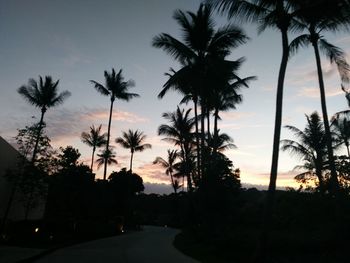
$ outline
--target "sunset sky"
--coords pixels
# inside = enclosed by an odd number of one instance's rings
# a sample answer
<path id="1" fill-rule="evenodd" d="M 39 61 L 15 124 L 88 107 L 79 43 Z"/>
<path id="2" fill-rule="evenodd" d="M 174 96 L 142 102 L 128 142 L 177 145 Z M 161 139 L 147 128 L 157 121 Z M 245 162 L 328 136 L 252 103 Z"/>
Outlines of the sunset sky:
<path id="1" fill-rule="evenodd" d="M 47 131 L 54 147 L 71 145 L 79 149 L 83 161 L 89 164 L 91 149 L 80 141 L 81 132 L 88 131 L 89 126 L 102 124 L 106 132 L 110 99 L 100 95 L 88 80 L 95 80 L 104 84 L 103 72 L 114 67 L 117 71 L 122 68 L 126 80 L 133 79 L 137 85 L 129 91 L 140 94 L 140 98 L 134 99 L 127 103 L 119 101 L 115 102 L 111 134 L 112 146 L 115 138 L 121 136 L 121 131 L 129 129 L 140 129 L 148 136 L 146 142 L 151 143 L 154 148 L 135 154 L 134 169 L 143 179 L 146 184 L 146 191 L 166 191 L 166 187 L 157 184 L 170 183 L 162 169 L 151 162 L 158 156 L 166 157 L 166 149 L 174 147 L 157 137 L 157 127 L 166 121 L 160 116 L 164 112 L 174 111 L 181 98 L 177 93 L 168 93 L 163 100 L 158 100 L 157 96 L 166 80 L 164 73 L 171 67 L 178 69 L 180 65 L 164 52 L 151 46 L 152 37 L 163 32 L 181 38 L 179 27 L 172 17 L 174 9 L 197 11 L 200 0 L 73 0 L 52 0 L 10 1 L 0 0 L 0 135 L 12 143 L 18 129 L 39 120 L 40 111 L 27 103 L 17 94 L 17 89 L 31 78 L 48 75 L 60 80 L 59 89 L 71 91 L 72 95 L 63 105 L 48 110 L 46 115 Z M 241 181 L 246 184 L 267 185 L 271 161 L 277 75 L 281 56 L 280 35 L 277 31 L 267 31 L 258 36 L 255 25 L 241 25 L 251 40 L 247 44 L 232 51 L 231 60 L 244 56 L 247 60 L 238 74 L 242 77 L 256 75 L 259 79 L 251 83 L 250 88 L 242 91 L 244 102 L 234 111 L 221 114 L 220 130 L 232 136 L 238 148 L 225 153 L 241 171 Z M 305 125 L 305 115 L 320 109 L 319 95 L 313 50 L 309 47 L 290 59 L 286 75 L 283 117 L 283 125 L 292 125 L 303 129 Z M 329 116 L 347 108 L 337 72 L 323 57 L 323 63 Z M 282 151 L 280 155 L 278 186 L 293 186 L 294 166 L 301 162 Z M 333 35 L 325 33 L 325 38 L 349 52 L 350 38 L 348 34 Z M 129 152 L 116 145 L 118 167 L 109 167 L 109 172 L 129 165 Z M 217 26 L 227 23 L 226 18 L 216 15 Z M 281 138 L 292 138 L 291 134 L 283 129 Z M 98 178 L 102 173 L 102 167 L 97 173 Z"/>

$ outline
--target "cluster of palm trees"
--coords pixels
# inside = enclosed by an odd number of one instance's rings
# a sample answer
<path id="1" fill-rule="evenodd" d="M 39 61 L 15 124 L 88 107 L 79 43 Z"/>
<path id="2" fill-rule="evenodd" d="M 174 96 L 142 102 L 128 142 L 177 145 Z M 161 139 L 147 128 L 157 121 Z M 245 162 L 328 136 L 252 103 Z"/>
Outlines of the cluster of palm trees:
<path id="1" fill-rule="evenodd" d="M 116 99 L 128 101 L 132 98 L 140 96 L 137 94 L 128 92 L 128 89 L 134 85 L 133 80 L 125 81 L 121 69 L 117 74 L 113 68 L 111 72 L 104 71 L 105 81 L 105 86 L 95 81 L 91 80 L 96 90 L 103 95 L 109 96 L 111 101 L 109 114 L 108 129 L 108 133 L 102 133 L 102 124 L 97 127 L 91 125 L 89 132 L 83 132 L 80 139 L 86 144 L 92 148 L 92 155 L 90 168 L 93 172 L 94 159 L 96 148 L 105 147 L 105 150 L 98 154 L 99 157 L 96 161 L 99 167 L 104 165 L 104 180 L 106 179 L 107 169 L 107 165 L 116 164 L 115 155 L 110 144 L 110 132 L 112 120 L 113 106 Z M 18 89 L 18 93 L 24 97 L 28 102 L 41 110 L 41 117 L 38 125 L 34 149 L 33 148 L 32 164 L 35 163 L 38 150 L 38 144 L 44 128 L 44 116 L 47 110 L 64 102 L 65 99 L 71 95 L 69 91 L 58 92 L 58 88 L 59 80 L 53 81 L 52 76 L 45 76 L 44 80 L 40 75 L 38 81 L 30 79 L 27 85 L 23 85 Z M 134 131 L 130 130 L 127 132 L 123 132 L 121 137 L 116 138 L 116 142 L 126 149 L 130 149 L 131 153 L 130 166 L 130 172 L 132 169 L 132 164 L 133 156 L 135 151 L 142 151 L 146 149 L 151 148 L 151 144 L 143 144 L 146 137 L 141 131 Z"/>
<path id="2" fill-rule="evenodd" d="M 297 140 L 286 139 L 281 141 L 283 151 L 288 151 L 302 160 L 303 164 L 295 167 L 295 169 L 304 171 L 295 177 L 296 180 L 301 183 L 301 186 L 306 185 L 308 189 L 313 190 L 315 186 L 311 183 L 314 182 L 316 186 L 316 190 L 323 194 L 325 194 L 330 191 L 329 170 L 329 161 L 327 151 L 327 142 L 325 128 L 320 116 L 316 111 L 308 116 L 306 114 L 307 124 L 303 131 L 291 125 L 284 126 L 293 133 Z M 348 164 L 350 161 L 350 153 L 349 149 L 350 135 L 350 120 L 348 114 L 335 114 L 332 118 L 331 126 L 330 126 L 332 138 L 332 150 L 340 152 L 345 148 L 348 156 L 341 156 L 334 158 L 337 160 L 345 160 Z M 339 179 L 340 174 L 338 170 L 339 166 L 336 161 L 337 173 Z M 349 171 L 347 171 L 347 178 L 345 178 L 348 182 Z"/>
<path id="3" fill-rule="evenodd" d="M 218 121 L 220 120 L 220 112 L 235 108 L 242 101 L 242 97 L 238 92 L 243 87 L 248 87 L 249 81 L 254 80 L 255 76 L 241 78 L 236 74 L 244 61 L 244 57 L 233 61 L 227 59 L 232 49 L 247 42 L 248 38 L 239 27 L 229 24 L 216 29 L 211 8 L 207 5 L 201 4 L 196 13 L 176 10 L 173 16 L 181 28 L 183 37 L 180 41 L 168 34 L 163 33 L 154 37 L 152 43 L 154 47 L 162 49 L 179 62 L 180 66 L 178 70 L 172 69 L 165 75 L 169 77 L 158 96 L 161 99 L 170 90 L 178 91 L 183 97 L 180 103 L 193 102 L 194 118 L 190 117 L 191 110 L 178 109 L 174 112 L 164 113 L 163 117 L 169 121 L 170 125 L 161 125 L 158 130 L 159 135 L 165 135 L 167 140 L 179 147 L 179 157 L 182 163 L 176 167 L 187 179 L 187 186 L 189 190 L 205 175 L 207 160 L 211 153 L 217 153 L 221 146 L 223 137 L 219 133 Z M 174 152 L 169 150 L 168 154 Z"/>
<path id="4" fill-rule="evenodd" d="M 274 28 L 280 31 L 282 39 L 282 58 L 278 77 L 276 106 L 275 129 L 274 134 L 273 153 L 270 178 L 269 192 L 272 197 L 276 188 L 277 173 L 282 116 L 283 94 L 284 80 L 289 57 L 301 47 L 306 47 L 310 44 L 313 46 L 316 60 L 317 71 L 319 80 L 322 113 L 326 136 L 327 150 L 330 165 L 333 195 L 337 193 L 338 185 L 334 161 L 326 102 L 325 93 L 320 54 L 320 50 L 333 62 L 338 66 L 341 79 L 344 83 L 348 81 L 349 66 L 346 61 L 344 52 L 339 48 L 329 43 L 323 38 L 322 33 L 329 31 L 333 32 L 341 30 L 346 30 L 350 24 L 349 13 L 349 1 L 343 0 L 282 0 L 278 1 L 272 0 L 245 0 L 241 1 L 231 0 L 208 0 L 207 2 L 216 8 L 222 13 L 227 14 L 228 18 L 257 23 L 259 32 L 263 31 L 267 28 Z M 288 36 L 288 32 L 301 33 L 301 35 L 289 43 Z"/>
<path id="5" fill-rule="evenodd" d="M 335 63 L 338 68 L 342 85 L 348 82 L 350 68 L 345 58 L 345 54 L 341 49 L 326 41 L 322 34 L 328 31 L 333 32 L 348 29 L 350 24 L 350 2 L 346 0 L 205 0 L 206 4 L 201 4 L 196 14 L 191 12 L 185 13 L 179 10 L 175 11 L 173 18 L 179 23 L 182 30 L 183 42 L 167 34 L 160 34 L 153 39 L 153 46 L 162 49 L 179 62 L 181 66 L 179 70 L 170 69 L 170 73 L 166 74 L 169 78 L 159 95 L 161 99 L 171 88 L 184 96 L 182 102 L 193 101 L 196 151 L 197 179 L 205 175 L 206 152 L 209 147 L 205 147 L 206 142 L 213 140 L 213 152 L 217 151 L 216 147 L 219 136 L 219 130 L 217 126 L 219 111 L 234 107 L 242 99 L 237 93 L 238 87 L 247 86 L 247 82 L 255 77 L 250 77 L 243 79 L 239 78 L 236 73 L 244 59 L 230 61 L 226 59 L 232 48 L 245 43 L 248 39 L 239 28 L 230 24 L 215 31 L 211 13 L 212 8 L 223 14 L 227 15 L 228 19 L 243 22 L 252 22 L 258 24 L 258 31 L 262 32 L 269 28 L 276 29 L 281 33 L 282 51 L 282 57 L 278 75 L 273 149 L 269 187 L 263 219 L 264 223 L 269 222 L 272 214 L 277 179 L 283 102 L 284 82 L 289 58 L 302 47 L 306 47 L 311 44 L 314 50 L 318 77 L 327 156 L 330 173 L 330 192 L 333 196 L 337 196 L 339 191 L 339 184 L 335 165 L 330 126 L 328 117 L 320 51 L 324 53 L 331 63 Z M 268 226 L 262 232 L 259 255 L 264 260 L 264 254 Z M 210 115 L 214 111 L 214 133 L 210 134 Z M 289 32 L 301 34 L 290 43 Z M 186 155 L 184 145 L 182 145 L 183 159 Z M 199 105 L 201 112 L 197 114 Z M 187 183 L 190 183 L 189 177 Z"/>

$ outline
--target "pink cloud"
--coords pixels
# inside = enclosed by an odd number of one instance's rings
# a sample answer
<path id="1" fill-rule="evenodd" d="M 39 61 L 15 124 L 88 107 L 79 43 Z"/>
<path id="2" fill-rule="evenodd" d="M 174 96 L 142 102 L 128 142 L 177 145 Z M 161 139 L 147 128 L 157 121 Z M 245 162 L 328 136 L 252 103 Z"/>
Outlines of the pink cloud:
<path id="1" fill-rule="evenodd" d="M 320 97 L 320 93 L 319 88 L 309 87 L 303 87 L 298 90 L 297 96 L 313 98 L 315 98 L 319 99 Z M 326 96 L 331 97 L 335 96 L 342 95 L 344 94 L 340 87 L 341 86 L 337 87 L 331 86 L 333 87 L 326 88 Z"/>
<path id="2" fill-rule="evenodd" d="M 230 120 L 237 120 L 239 119 L 252 117 L 256 115 L 256 113 L 252 112 L 236 112 L 230 111 L 232 112 L 221 112 L 220 115 L 223 118 L 221 119 Z"/>
<path id="3" fill-rule="evenodd" d="M 157 183 L 163 183 L 168 184 L 170 183 L 170 179 L 167 175 L 166 177 L 164 169 L 158 165 L 154 165 L 153 163 L 148 163 L 143 165 L 142 165 L 137 168 L 133 169 L 133 171 L 140 175 L 143 178 L 144 182 Z"/>

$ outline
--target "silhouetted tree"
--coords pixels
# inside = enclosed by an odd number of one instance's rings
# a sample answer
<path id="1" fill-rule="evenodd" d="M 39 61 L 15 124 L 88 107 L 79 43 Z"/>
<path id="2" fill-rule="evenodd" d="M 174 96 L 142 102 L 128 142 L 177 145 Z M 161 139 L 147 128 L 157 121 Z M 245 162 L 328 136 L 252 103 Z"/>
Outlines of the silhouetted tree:
<path id="1" fill-rule="evenodd" d="M 49 108 L 54 107 L 58 105 L 63 103 L 66 98 L 70 96 L 70 92 L 66 91 L 58 94 L 58 87 L 59 79 L 55 82 L 53 81 L 51 76 L 45 76 L 45 82 L 40 75 L 38 81 L 29 78 L 28 85 L 23 85 L 18 89 L 18 93 L 24 97 L 29 103 L 41 109 L 41 117 L 39 122 L 39 126 L 37 130 L 36 142 L 33 151 L 32 159 L 32 163 L 34 163 L 37 152 L 40 136 L 43 128 L 44 122 L 44 115 Z"/>
<path id="2" fill-rule="evenodd" d="M 174 193 L 177 194 L 177 190 L 181 187 L 177 179 L 174 179 L 174 172 L 178 163 L 176 163 L 177 158 L 178 160 L 179 154 L 177 150 L 169 150 L 168 148 L 167 153 L 167 158 L 166 160 L 161 157 L 156 157 L 156 158 L 153 163 L 154 164 L 160 164 L 163 168 L 167 169 L 165 171 L 166 175 L 170 176 L 171 179 L 171 183 L 174 190 Z"/>
<path id="3" fill-rule="evenodd" d="M 118 164 L 117 160 L 115 159 L 116 155 L 110 147 L 108 150 L 104 150 L 99 154 L 96 155 L 99 157 L 96 161 L 97 163 L 97 168 L 99 169 L 102 165 L 106 165 L 106 162 L 108 165 L 117 164 Z"/>
<path id="4" fill-rule="evenodd" d="M 327 147 L 326 143 L 325 130 L 321 119 L 317 112 L 313 112 L 310 116 L 306 115 L 307 125 L 303 131 L 293 126 L 288 125 L 284 127 L 293 132 L 298 141 L 290 140 L 282 140 L 281 142 L 283 151 L 287 151 L 303 160 L 304 164 L 295 168 L 300 169 L 306 169 L 307 171 L 297 175 L 296 180 L 306 183 L 307 179 L 311 179 L 315 175 L 318 180 L 318 187 L 321 193 L 324 194 L 326 190 L 326 183 L 324 179 L 324 172 L 327 159 Z"/>
<path id="5" fill-rule="evenodd" d="M 102 147 L 105 146 L 107 141 L 106 142 L 107 133 L 101 134 L 101 129 L 102 125 L 100 125 L 96 128 L 95 129 L 94 125 L 90 127 L 90 129 L 89 133 L 85 132 L 82 132 L 81 137 L 82 142 L 93 148 L 92 153 L 91 168 L 91 172 L 93 172 L 93 168 L 94 158 L 96 148 Z"/>
<path id="6" fill-rule="evenodd" d="M 111 73 L 104 71 L 105 82 L 105 86 L 93 80 L 90 81 L 94 86 L 97 91 L 103 95 L 110 97 L 111 102 L 110 107 L 108 127 L 107 137 L 106 150 L 105 152 L 108 153 L 109 149 L 110 131 L 112 118 L 113 106 L 115 100 L 117 99 L 127 101 L 135 97 L 139 97 L 139 95 L 135 93 L 129 93 L 128 90 L 129 88 L 134 86 L 134 82 L 132 80 L 124 81 L 124 76 L 123 78 L 121 69 L 117 74 L 113 68 Z M 104 170 L 103 179 L 106 180 L 107 167 L 108 161 L 104 161 Z M 107 159 L 107 154 L 106 157 Z"/>
<path id="7" fill-rule="evenodd" d="M 282 119 L 283 93 L 285 76 L 289 54 L 289 48 L 288 31 L 298 29 L 298 24 L 293 18 L 296 11 L 294 1 L 286 0 L 244 0 L 240 1 L 234 0 L 206 0 L 222 13 L 227 14 L 229 19 L 235 18 L 241 21 L 247 21 L 257 23 L 259 32 L 263 31 L 267 28 L 277 29 L 281 33 L 282 41 L 282 57 L 278 77 L 277 87 L 276 106 L 274 132 L 272 160 L 268 193 L 266 201 L 266 207 L 263 218 L 265 222 L 259 249 L 257 256 L 262 263 L 266 260 L 267 229 L 269 224 L 273 209 L 274 199 L 276 188 L 280 142 Z"/>
<path id="8" fill-rule="evenodd" d="M 348 157 L 350 160 L 349 142 L 350 144 L 350 120 L 345 116 L 342 117 L 339 115 L 332 120 L 331 127 L 332 135 L 335 141 L 346 146 Z"/>
<path id="9" fill-rule="evenodd" d="M 167 141 L 174 144 L 176 146 L 181 147 L 180 156 L 183 163 L 187 167 L 183 171 L 187 178 L 187 185 L 189 190 L 192 191 L 191 172 L 191 167 L 187 166 L 190 162 L 191 156 L 191 152 L 194 143 L 193 139 L 194 139 L 193 129 L 195 125 L 193 118 L 190 117 L 190 113 L 191 109 L 188 109 L 185 113 L 185 109 L 181 110 L 178 106 L 176 112 L 163 113 L 163 118 L 167 119 L 171 125 L 165 124 L 160 125 L 158 129 L 158 134 L 166 136 L 163 140 Z"/>
<path id="10" fill-rule="evenodd" d="M 328 117 L 326 102 L 326 98 L 321 61 L 320 52 L 321 51 L 329 58 L 331 62 L 336 64 L 342 80 L 348 82 L 349 80 L 349 72 L 350 68 L 345 58 L 345 53 L 339 48 L 329 43 L 321 34 L 321 32 L 328 31 L 337 31 L 350 25 L 349 9 L 339 4 L 344 1 L 334 0 L 297 0 L 299 11 L 296 16 L 302 22 L 298 24 L 308 31 L 308 34 L 301 35 L 291 42 L 291 53 L 298 51 L 298 47 L 312 45 L 314 49 L 319 83 L 322 113 L 325 130 L 328 153 L 329 164 L 331 172 L 332 190 L 334 195 L 339 187 L 338 183 L 337 174 L 334 162 L 334 155 L 332 147 L 332 141 Z"/>
<path id="11" fill-rule="evenodd" d="M 81 155 L 78 150 L 71 146 L 64 147 L 66 148 L 60 147 L 60 153 L 56 156 L 57 170 L 50 178 L 49 191 L 45 214 L 46 219 L 50 221 L 57 221 L 61 224 L 64 222 L 69 222 L 73 231 L 76 231 L 77 222 L 80 218 L 86 220 L 90 213 L 91 204 L 89 202 L 93 195 L 94 175 L 91 171 L 89 166 L 83 164 L 79 159 Z"/>
<path id="12" fill-rule="evenodd" d="M 119 144 L 124 148 L 126 149 L 130 149 L 131 154 L 130 161 L 130 171 L 132 174 L 132 164 L 134 152 L 138 152 L 137 151 L 141 152 L 152 147 L 151 144 L 142 144 L 146 138 L 146 135 L 143 134 L 143 132 L 137 130 L 135 131 L 129 129 L 128 132 L 122 132 L 122 137 L 118 137 L 115 141 Z"/>
<path id="13" fill-rule="evenodd" d="M 169 79 L 165 84 L 158 97 L 162 98 L 170 89 L 174 89 L 190 97 L 193 101 L 194 107 L 197 149 L 197 163 L 199 168 L 201 162 L 200 157 L 198 119 L 197 106 L 199 101 L 201 108 L 201 147 L 204 148 L 205 138 L 205 118 L 208 111 L 208 101 L 210 94 L 210 90 L 216 87 L 208 85 L 207 80 L 213 76 L 208 73 L 208 67 L 218 60 L 222 61 L 225 57 L 229 55 L 231 49 L 245 43 L 248 39 L 241 29 L 233 25 L 227 25 L 215 30 L 211 9 L 207 6 L 201 3 L 197 13 L 187 12 L 186 13 L 180 10 L 176 10 L 173 17 L 177 21 L 181 28 L 183 33 L 183 41 L 180 41 L 168 34 L 163 33 L 153 38 L 153 46 L 162 49 L 168 53 L 181 64 L 182 68 L 178 71 L 174 71 L 169 75 Z M 226 64 L 230 64 L 234 67 L 238 64 L 234 61 L 225 61 Z M 200 174 L 200 169 L 197 170 L 198 174 Z"/>

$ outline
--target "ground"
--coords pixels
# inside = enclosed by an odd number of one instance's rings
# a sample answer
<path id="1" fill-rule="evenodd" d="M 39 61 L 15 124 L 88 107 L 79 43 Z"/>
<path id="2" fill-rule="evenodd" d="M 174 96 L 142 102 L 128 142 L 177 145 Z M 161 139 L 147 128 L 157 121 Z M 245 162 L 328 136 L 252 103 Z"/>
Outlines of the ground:
<path id="1" fill-rule="evenodd" d="M 106 263 L 110 262 L 127 263 L 177 263 L 196 263 L 197 261 L 184 255 L 175 248 L 172 244 L 175 236 L 180 232 L 178 230 L 164 227 L 157 227 L 147 226 L 141 231 L 127 234 L 115 237 L 106 238 L 79 244 L 61 249 L 42 257 L 34 262 L 43 263 L 49 262 L 52 263 L 60 262 L 70 263 L 83 262 L 87 263 L 92 262 L 101 262 Z M 6 258 L 0 257 L 2 263 L 8 263 L 18 261 L 10 258 Z"/>

